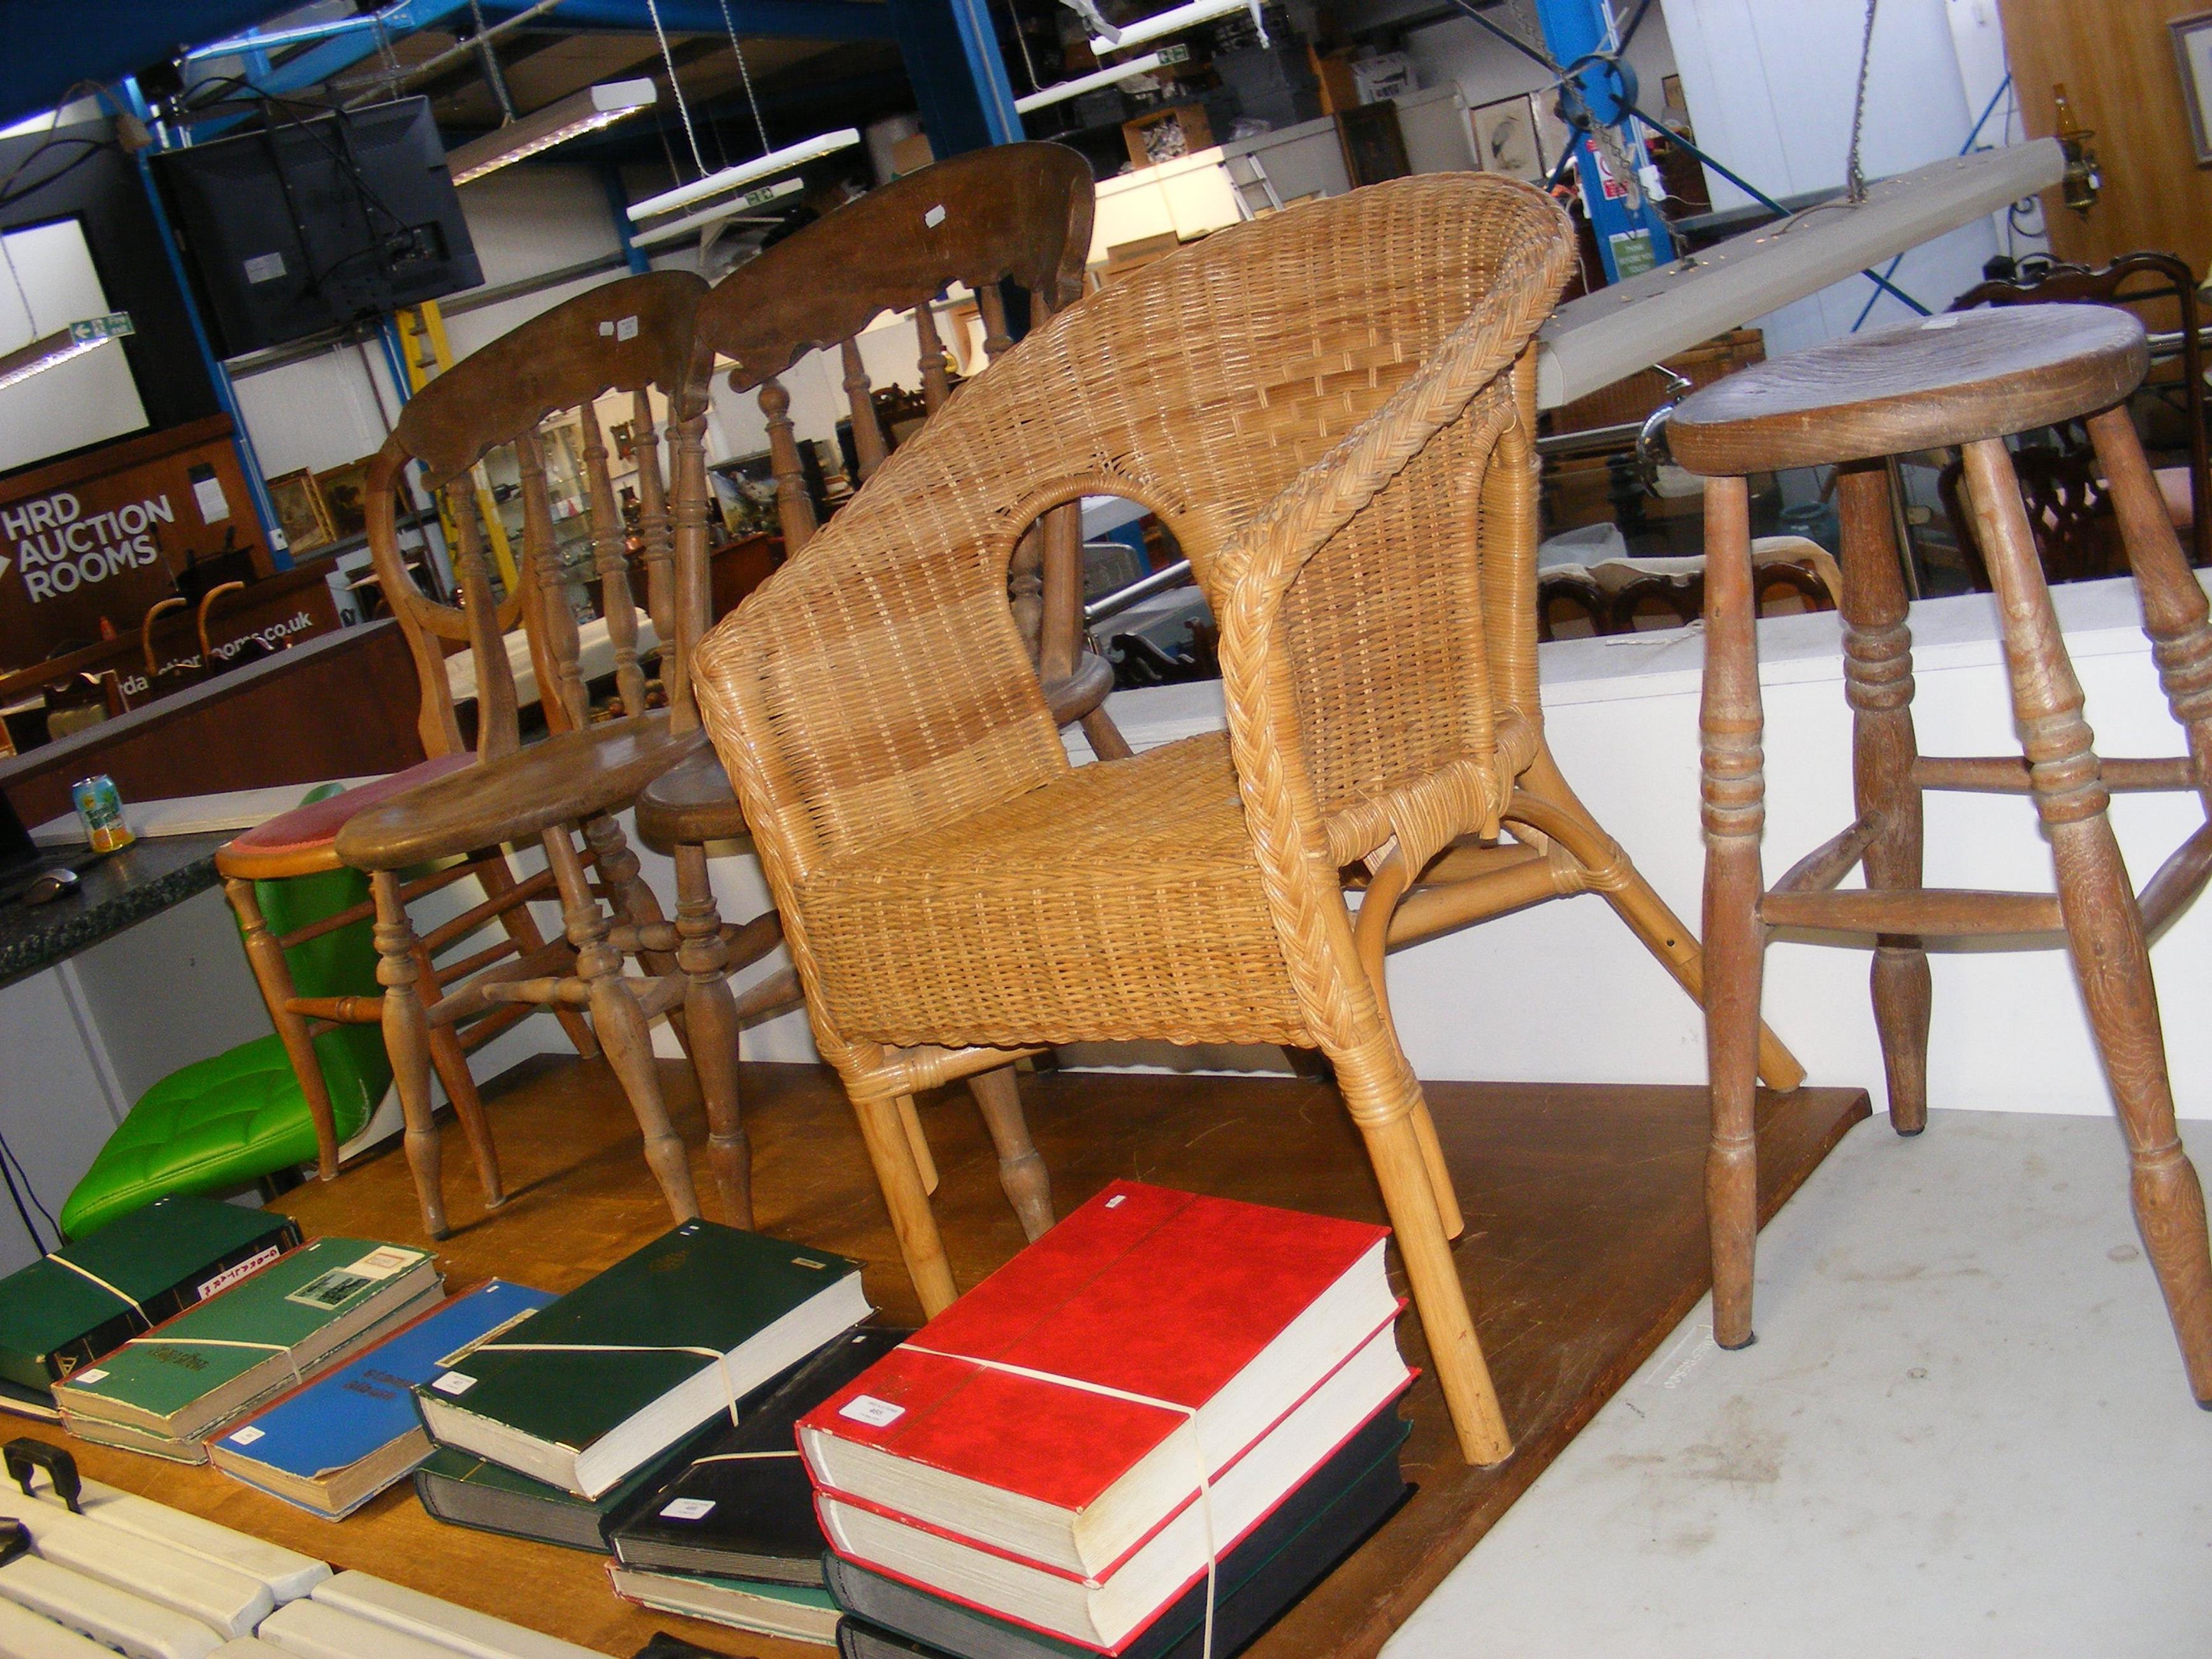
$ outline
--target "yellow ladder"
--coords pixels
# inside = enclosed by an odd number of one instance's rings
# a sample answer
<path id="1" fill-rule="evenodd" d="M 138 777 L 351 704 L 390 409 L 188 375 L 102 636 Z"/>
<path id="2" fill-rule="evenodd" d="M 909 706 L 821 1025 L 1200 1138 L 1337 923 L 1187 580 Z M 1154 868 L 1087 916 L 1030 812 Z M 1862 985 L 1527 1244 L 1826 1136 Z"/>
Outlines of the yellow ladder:
<path id="1" fill-rule="evenodd" d="M 410 393 L 419 391 L 438 374 L 451 368 L 453 361 L 439 305 L 428 300 L 415 307 L 394 313 L 394 320 L 402 342 L 402 356 L 410 381 Z M 501 580 L 507 593 L 518 592 L 519 579 L 513 551 L 482 462 L 472 467 L 477 506 Z M 441 492 L 436 501 L 448 546 L 459 546 L 458 533 Z"/>

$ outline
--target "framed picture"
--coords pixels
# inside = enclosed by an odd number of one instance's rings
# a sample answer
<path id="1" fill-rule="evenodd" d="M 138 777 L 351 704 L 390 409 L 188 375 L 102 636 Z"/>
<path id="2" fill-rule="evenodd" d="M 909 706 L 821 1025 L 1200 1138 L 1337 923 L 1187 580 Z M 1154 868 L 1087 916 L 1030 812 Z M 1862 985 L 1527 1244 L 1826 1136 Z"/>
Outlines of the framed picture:
<path id="1" fill-rule="evenodd" d="M 1505 174 L 1531 183 L 1542 184 L 1547 173 L 1539 141 L 1537 100 L 1533 95 L 1522 94 L 1477 107 L 1469 113 L 1478 162 L 1482 170 Z"/>
<path id="2" fill-rule="evenodd" d="M 2185 106 L 2189 117 L 2196 160 L 2199 167 L 2212 167 L 2212 12 L 2203 12 L 2172 21 L 2168 25 L 2172 38 Z"/>
<path id="3" fill-rule="evenodd" d="M 365 458 L 313 475 L 332 526 L 334 539 L 341 539 L 365 532 L 365 477 L 369 461 Z"/>
<path id="4" fill-rule="evenodd" d="M 1334 118 L 1350 179 L 1356 188 L 1407 176 L 1412 172 L 1395 101 L 1385 100 L 1335 112 Z"/>
<path id="5" fill-rule="evenodd" d="M 273 506 L 291 551 L 296 555 L 316 550 L 337 539 L 328 507 L 312 470 L 302 468 L 268 481 L 268 487 Z"/>
<path id="6" fill-rule="evenodd" d="M 1687 112 L 1680 77 L 1678 73 L 1662 76 L 1662 82 L 1663 106 L 1666 109 Z"/>

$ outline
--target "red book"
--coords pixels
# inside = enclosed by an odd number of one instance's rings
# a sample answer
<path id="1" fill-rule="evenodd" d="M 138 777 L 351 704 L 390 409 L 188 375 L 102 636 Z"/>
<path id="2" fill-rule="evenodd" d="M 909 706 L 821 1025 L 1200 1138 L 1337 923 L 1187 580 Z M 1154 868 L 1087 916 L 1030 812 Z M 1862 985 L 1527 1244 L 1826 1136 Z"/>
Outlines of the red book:
<path id="1" fill-rule="evenodd" d="M 1206 1517 L 1195 1512 L 1201 1452 L 1216 1492 L 1215 1551 L 1270 1509 L 1408 1380 L 1388 1330 L 1400 1305 L 1384 1276 L 1386 1229 L 1123 1182 L 1110 1186 L 799 1423 L 799 1443 L 829 1519 L 866 1513 L 1096 1589 L 1142 1550 L 1170 1596 L 1184 1579 L 1194 1539 L 1202 1571 Z M 872 1549 L 873 1565 L 921 1577 Z M 1176 1548 L 1150 1548 L 1176 1522 Z M 1229 1474 L 1265 1442 L 1241 1478 Z"/>

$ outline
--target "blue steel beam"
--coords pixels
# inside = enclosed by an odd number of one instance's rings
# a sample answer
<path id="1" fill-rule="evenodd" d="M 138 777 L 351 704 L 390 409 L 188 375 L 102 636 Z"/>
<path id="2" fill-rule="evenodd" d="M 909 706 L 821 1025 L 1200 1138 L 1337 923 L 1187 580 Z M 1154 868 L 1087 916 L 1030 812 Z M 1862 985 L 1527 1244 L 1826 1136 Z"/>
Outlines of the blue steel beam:
<path id="1" fill-rule="evenodd" d="M 1588 64 L 1583 61 L 1608 49 L 1612 21 L 1605 0 L 1534 0 L 1547 48 L 1557 63 L 1565 68 L 1595 118 L 1619 131 L 1632 160 L 1640 162 L 1645 155 L 1640 134 L 1629 124 L 1628 108 L 1618 94 L 1620 88 L 1606 66 Z M 1585 204 L 1610 280 L 1620 279 L 1620 253 L 1634 249 L 1638 239 L 1650 239 L 1650 264 L 1665 264 L 1674 257 L 1673 240 L 1648 193 L 1638 209 L 1630 210 L 1624 197 L 1607 197 L 1590 135 L 1577 131 L 1573 144 Z M 1636 269 L 1649 268 L 1638 260 Z"/>
<path id="2" fill-rule="evenodd" d="M 998 43 L 991 12 L 985 0 L 888 0 L 878 9 L 889 14 L 934 155 L 941 158 L 970 150 L 1021 140 L 1024 134 Z"/>

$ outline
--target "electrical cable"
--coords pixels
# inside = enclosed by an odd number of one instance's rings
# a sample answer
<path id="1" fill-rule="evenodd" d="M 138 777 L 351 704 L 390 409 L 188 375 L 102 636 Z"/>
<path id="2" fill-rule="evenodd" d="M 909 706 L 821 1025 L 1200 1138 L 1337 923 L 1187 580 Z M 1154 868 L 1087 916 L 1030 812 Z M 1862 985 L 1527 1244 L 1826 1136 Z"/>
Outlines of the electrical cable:
<path id="1" fill-rule="evenodd" d="M 1615 52 L 1625 52 L 1651 7 L 1654 0 L 1640 0 L 1626 27 L 1620 30 Z"/>
<path id="2" fill-rule="evenodd" d="M 24 1203 L 6 1158 L 0 1156 L 0 1182 L 4 1182 L 7 1192 L 36 1249 L 42 1258 L 51 1253 Z M 0 1138 L 0 1146 L 4 1146 L 4 1138 Z M 57 1228 L 57 1241 L 60 1234 Z M 39 1207 L 44 1212 L 42 1203 Z"/>
<path id="3" fill-rule="evenodd" d="M 1462 15 L 1526 57 L 1537 63 L 1556 79 L 1564 74 L 1560 67 L 1547 51 L 1532 46 L 1516 33 L 1494 22 L 1481 14 L 1474 0 L 1452 0 L 1452 3 Z"/>
<path id="4" fill-rule="evenodd" d="M 54 1233 L 58 1247 L 62 1239 L 63 1233 L 58 1223 L 40 1198 L 27 1170 L 4 1137 L 0 1137 L 0 1168 L 7 1163 L 13 1163 L 16 1176 L 20 1178 L 23 1190 Z"/>

